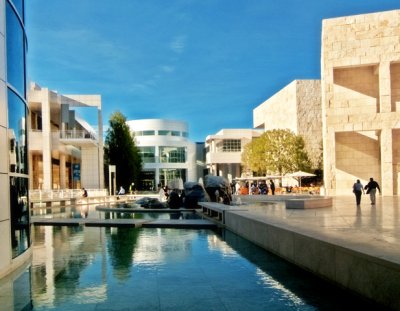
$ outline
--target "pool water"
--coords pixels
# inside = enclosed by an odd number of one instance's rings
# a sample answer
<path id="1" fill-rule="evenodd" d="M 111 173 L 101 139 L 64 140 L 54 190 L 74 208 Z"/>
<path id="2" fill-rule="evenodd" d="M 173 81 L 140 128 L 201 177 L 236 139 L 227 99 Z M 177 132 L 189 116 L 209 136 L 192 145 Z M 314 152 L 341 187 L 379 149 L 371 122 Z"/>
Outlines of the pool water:
<path id="1" fill-rule="evenodd" d="M 55 210 L 43 215 L 39 214 L 35 214 L 32 218 L 70 218 L 109 219 L 147 219 L 151 220 L 158 219 L 201 219 L 202 217 L 197 214 L 195 210 L 191 211 L 178 209 L 176 210 L 165 209 L 165 212 L 156 211 L 151 209 L 146 209 L 132 203 L 131 203 L 108 206 L 106 207 L 115 207 L 120 209 L 114 212 L 106 211 L 97 211 L 95 205 L 83 205 L 67 207 L 64 211 L 60 212 L 59 209 Z M 132 208 L 136 208 L 135 212 L 127 210 L 125 213 L 123 210 L 125 208 L 129 209 Z"/>
<path id="2" fill-rule="evenodd" d="M 369 307 L 366 303 L 351 295 L 318 279 L 228 231 L 215 232 L 210 230 L 131 228 L 53 227 L 38 226 L 33 228 L 33 259 L 31 267 L 25 274 L 30 274 L 32 310 L 293 310 L 332 310 Z"/>

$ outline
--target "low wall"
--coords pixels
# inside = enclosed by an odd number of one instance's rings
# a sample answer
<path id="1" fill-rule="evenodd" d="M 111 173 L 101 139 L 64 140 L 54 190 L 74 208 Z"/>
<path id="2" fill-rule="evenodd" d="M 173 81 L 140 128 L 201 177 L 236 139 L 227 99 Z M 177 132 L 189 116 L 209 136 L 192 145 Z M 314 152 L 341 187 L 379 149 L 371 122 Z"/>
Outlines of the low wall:
<path id="1" fill-rule="evenodd" d="M 317 231 L 301 229 L 275 219 L 270 222 L 266 220 L 259 220 L 256 216 L 246 212 L 236 212 L 226 211 L 225 216 L 225 222 L 226 228 L 271 252 L 323 278 L 390 308 L 396 310 L 400 310 L 400 264 L 359 252 L 347 247 L 339 241 L 333 240 Z"/>
<path id="2" fill-rule="evenodd" d="M 239 196 L 234 196 L 233 202 L 249 203 L 266 202 L 284 202 L 287 209 L 302 209 L 317 208 L 332 207 L 332 197 L 315 195 L 272 195 L 247 195 L 245 196 L 241 195 Z"/>

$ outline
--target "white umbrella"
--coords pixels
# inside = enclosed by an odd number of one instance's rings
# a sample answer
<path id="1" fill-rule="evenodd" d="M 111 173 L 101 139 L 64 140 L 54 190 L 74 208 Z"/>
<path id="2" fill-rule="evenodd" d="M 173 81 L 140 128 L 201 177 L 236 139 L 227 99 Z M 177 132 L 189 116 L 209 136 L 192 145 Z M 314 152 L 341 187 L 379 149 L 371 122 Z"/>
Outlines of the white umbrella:
<path id="1" fill-rule="evenodd" d="M 287 177 L 291 177 L 296 178 L 299 182 L 299 187 L 301 187 L 301 178 L 304 177 L 308 177 L 317 176 L 314 174 L 302 171 L 298 171 L 293 173 L 287 174 L 286 175 Z"/>

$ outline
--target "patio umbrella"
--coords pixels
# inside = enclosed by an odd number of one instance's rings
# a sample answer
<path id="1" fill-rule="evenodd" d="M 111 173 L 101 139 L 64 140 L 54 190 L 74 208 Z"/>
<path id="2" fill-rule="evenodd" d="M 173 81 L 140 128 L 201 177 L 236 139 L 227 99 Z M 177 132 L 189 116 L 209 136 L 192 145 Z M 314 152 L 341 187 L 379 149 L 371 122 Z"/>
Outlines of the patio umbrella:
<path id="1" fill-rule="evenodd" d="M 301 178 L 304 177 L 308 177 L 317 176 L 314 174 L 302 171 L 298 171 L 293 173 L 287 174 L 286 175 L 286 176 L 295 178 L 296 179 L 299 181 L 299 187 L 301 187 Z"/>

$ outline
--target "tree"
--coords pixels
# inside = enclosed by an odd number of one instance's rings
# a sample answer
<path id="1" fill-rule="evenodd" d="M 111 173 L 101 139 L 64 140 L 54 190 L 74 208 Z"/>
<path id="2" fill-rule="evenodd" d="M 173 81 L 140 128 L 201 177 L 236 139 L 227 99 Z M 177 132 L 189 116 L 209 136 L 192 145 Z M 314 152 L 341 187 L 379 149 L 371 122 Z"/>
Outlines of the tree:
<path id="1" fill-rule="evenodd" d="M 118 111 L 112 114 L 109 121 L 109 128 L 106 135 L 104 153 L 104 163 L 107 165 L 116 165 L 116 178 L 117 186 L 123 186 L 127 190 L 132 182 L 138 185 L 142 165 L 142 161 L 139 152 L 139 150 L 136 146 L 128 125 L 126 123 L 126 119 L 124 115 Z"/>
<path id="2" fill-rule="evenodd" d="M 293 172 L 298 170 L 309 171 L 311 166 L 307 153 L 304 148 L 304 142 L 303 138 L 287 129 L 276 129 L 274 130 L 267 131 L 261 135 L 261 136 L 245 146 L 242 156 L 242 164 L 246 170 L 249 170 L 257 173 L 261 175 L 270 174 L 276 174 L 283 175 L 289 172 Z"/>

